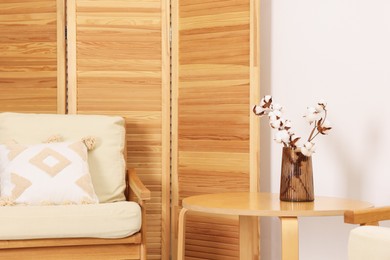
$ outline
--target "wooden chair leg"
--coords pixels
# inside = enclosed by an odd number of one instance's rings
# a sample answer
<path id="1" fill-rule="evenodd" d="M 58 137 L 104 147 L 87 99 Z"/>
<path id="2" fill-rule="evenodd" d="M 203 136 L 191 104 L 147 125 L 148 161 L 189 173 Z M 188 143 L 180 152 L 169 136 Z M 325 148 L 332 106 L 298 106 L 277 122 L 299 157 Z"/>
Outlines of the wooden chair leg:
<path id="1" fill-rule="evenodd" d="M 184 260 L 185 252 L 185 228 L 186 214 L 188 210 L 189 209 L 182 208 L 179 215 L 178 232 L 178 245 L 177 260 Z"/>

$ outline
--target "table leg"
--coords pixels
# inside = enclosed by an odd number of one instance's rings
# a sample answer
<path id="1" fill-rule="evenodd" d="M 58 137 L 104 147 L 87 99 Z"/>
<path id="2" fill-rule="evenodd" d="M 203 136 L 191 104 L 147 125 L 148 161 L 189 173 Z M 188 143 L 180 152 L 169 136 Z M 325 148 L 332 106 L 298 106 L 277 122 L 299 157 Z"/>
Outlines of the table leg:
<path id="1" fill-rule="evenodd" d="M 246 216 L 239 216 L 240 234 L 239 239 L 240 237 L 240 259 L 243 260 L 251 260 L 249 259 L 255 260 L 259 259 L 259 248 L 258 231 L 257 233 L 258 227 L 258 217 Z"/>
<path id="2" fill-rule="evenodd" d="M 183 260 L 185 256 L 185 226 L 186 214 L 188 210 L 189 209 L 182 208 L 179 215 L 178 228 L 178 247 L 177 260 Z"/>
<path id="3" fill-rule="evenodd" d="M 280 217 L 281 222 L 282 242 L 282 260 L 298 260 L 299 258 L 299 244 L 298 225 L 298 221 L 297 217 Z"/>

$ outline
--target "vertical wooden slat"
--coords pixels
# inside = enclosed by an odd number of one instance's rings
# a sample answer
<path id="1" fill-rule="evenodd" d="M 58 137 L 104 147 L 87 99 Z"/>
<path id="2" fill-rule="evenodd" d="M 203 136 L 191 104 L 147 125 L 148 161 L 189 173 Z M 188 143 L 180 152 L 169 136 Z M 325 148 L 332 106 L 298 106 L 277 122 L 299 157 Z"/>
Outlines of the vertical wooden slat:
<path id="1" fill-rule="evenodd" d="M 0 6 L 0 111 L 55 113 L 65 113 L 65 63 L 64 8 L 64 0 L 42 0 L 38 1 L 28 0 L 1 0 Z"/>
<path id="2" fill-rule="evenodd" d="M 250 53 L 250 105 L 253 106 L 260 103 L 260 28 L 259 30 L 260 22 L 260 0 L 250 0 L 250 46 L 251 44 Z M 259 117 L 252 113 L 250 113 L 250 191 L 254 192 L 259 191 L 260 167 L 260 122 Z"/>
<path id="3" fill-rule="evenodd" d="M 66 8 L 67 34 L 67 68 L 67 98 L 68 114 L 77 114 L 77 65 L 76 67 L 77 61 L 77 55 L 76 46 L 77 42 L 76 27 L 76 0 L 67 0 Z"/>
<path id="4" fill-rule="evenodd" d="M 251 114 L 251 108 L 259 99 L 258 26 L 258 0 L 173 0 L 172 7 L 173 40 L 172 45 L 172 150 L 172 194 L 172 213 L 173 239 L 177 236 L 176 232 L 177 212 L 184 197 L 199 194 L 232 191 L 257 191 L 259 176 L 259 121 Z M 222 221 L 219 216 L 188 216 L 186 238 L 186 259 L 238 259 L 239 255 L 238 219 L 230 219 Z M 257 229 L 257 223 L 251 221 L 255 233 Z M 256 233 L 253 237 L 253 243 L 258 243 Z"/>
<path id="5" fill-rule="evenodd" d="M 163 202 L 162 210 L 161 235 L 162 240 L 161 241 L 161 259 L 166 260 L 170 259 L 171 240 L 170 236 L 171 228 L 170 218 L 171 210 L 170 212 L 171 189 L 171 175 L 170 173 L 171 161 L 171 96 L 170 73 L 171 69 L 170 58 L 171 54 L 170 47 L 170 0 L 161 0 L 161 6 L 162 18 L 161 22 L 162 38 L 161 36 L 162 44 L 162 101 L 162 174 L 162 194 L 161 198 Z"/>
<path id="6" fill-rule="evenodd" d="M 67 102 L 66 91 L 66 41 L 65 37 L 66 31 L 65 33 L 66 21 L 66 5 L 65 0 L 57 0 L 57 113 L 62 114 L 66 113 Z"/>
<path id="7" fill-rule="evenodd" d="M 92 114 L 111 114 L 120 115 L 126 118 L 127 126 L 127 136 L 128 166 L 136 169 L 141 179 L 152 192 L 152 199 L 146 204 L 147 238 L 148 259 L 168 259 L 169 247 L 169 197 L 169 129 L 169 98 L 170 94 L 169 75 L 168 12 L 166 1 L 153 0 L 70 0 L 68 4 L 68 20 L 69 32 L 71 32 L 68 51 L 70 67 L 69 76 L 69 111 L 73 113 Z"/>
<path id="8" fill-rule="evenodd" d="M 173 260 L 177 259 L 177 255 L 182 248 L 178 248 L 178 234 L 179 232 L 178 227 L 180 207 L 179 206 L 179 193 L 177 167 L 178 169 L 178 95 L 179 91 L 178 87 L 179 77 L 179 43 L 178 39 L 179 23 L 179 15 L 178 0 L 171 0 L 171 230 L 170 234 L 171 240 L 171 255 Z"/>

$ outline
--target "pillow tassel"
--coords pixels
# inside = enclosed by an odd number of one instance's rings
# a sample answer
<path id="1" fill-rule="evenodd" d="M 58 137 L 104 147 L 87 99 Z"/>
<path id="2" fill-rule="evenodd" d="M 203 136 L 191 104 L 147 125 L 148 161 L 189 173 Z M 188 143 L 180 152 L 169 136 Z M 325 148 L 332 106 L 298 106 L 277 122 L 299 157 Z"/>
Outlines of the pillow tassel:
<path id="1" fill-rule="evenodd" d="M 63 137 L 60 135 L 54 135 L 52 136 L 51 136 L 45 141 L 42 143 L 54 143 L 61 142 L 63 141 Z"/>
<path id="2" fill-rule="evenodd" d="M 82 142 L 84 143 L 88 150 L 89 151 L 93 150 L 95 148 L 96 142 L 96 138 L 91 136 L 87 137 L 82 138 Z"/>
<path id="3" fill-rule="evenodd" d="M 0 206 L 14 206 L 15 204 L 13 200 L 9 198 L 1 198 L 0 201 Z"/>

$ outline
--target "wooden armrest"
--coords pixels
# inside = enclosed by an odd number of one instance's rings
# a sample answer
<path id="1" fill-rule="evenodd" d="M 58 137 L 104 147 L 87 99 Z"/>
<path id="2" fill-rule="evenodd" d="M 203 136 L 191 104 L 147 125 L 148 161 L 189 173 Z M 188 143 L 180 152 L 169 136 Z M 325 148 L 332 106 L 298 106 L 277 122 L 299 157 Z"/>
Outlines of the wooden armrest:
<path id="1" fill-rule="evenodd" d="M 344 215 L 344 219 L 345 223 L 355 224 L 366 225 L 378 225 L 378 221 L 390 220 L 390 207 L 377 207 L 379 208 L 375 208 L 360 210 L 350 211 L 346 211 Z"/>
<path id="2" fill-rule="evenodd" d="M 151 198 L 151 194 L 150 190 L 146 188 L 137 175 L 135 169 L 129 169 L 127 172 L 127 176 L 128 184 L 131 190 L 140 200 L 150 200 Z M 127 194 L 128 196 L 129 198 L 129 194 Z"/>

